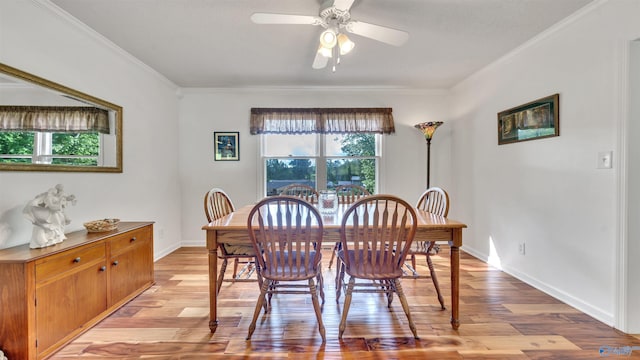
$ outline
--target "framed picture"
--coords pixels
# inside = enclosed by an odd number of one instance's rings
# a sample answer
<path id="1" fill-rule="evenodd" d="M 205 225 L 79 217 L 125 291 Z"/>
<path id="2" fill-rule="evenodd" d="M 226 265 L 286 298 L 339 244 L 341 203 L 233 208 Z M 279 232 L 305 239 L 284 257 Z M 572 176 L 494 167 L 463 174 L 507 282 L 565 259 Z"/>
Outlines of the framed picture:
<path id="1" fill-rule="evenodd" d="M 554 94 L 498 113 L 498 145 L 550 137 L 559 136 L 559 94 Z"/>
<path id="2" fill-rule="evenodd" d="M 239 132 L 214 132 L 214 137 L 215 161 L 239 161 Z"/>

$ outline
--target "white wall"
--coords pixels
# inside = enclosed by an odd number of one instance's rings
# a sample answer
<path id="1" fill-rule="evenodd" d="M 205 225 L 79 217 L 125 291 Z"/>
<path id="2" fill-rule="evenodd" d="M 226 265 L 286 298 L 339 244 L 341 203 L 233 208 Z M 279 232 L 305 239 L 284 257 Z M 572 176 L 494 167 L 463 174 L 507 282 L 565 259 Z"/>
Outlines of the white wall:
<path id="1" fill-rule="evenodd" d="M 255 107 L 392 107 L 397 131 L 394 135 L 384 136 L 384 177 L 380 192 L 393 193 L 414 203 L 426 186 L 426 143 L 422 134 L 412 126 L 420 122 L 441 120 L 446 123 L 438 129 L 432 141 L 431 186 L 438 185 L 447 188 L 451 182 L 451 173 L 457 170 L 449 162 L 451 137 L 447 116 L 449 109 L 448 93 L 437 91 L 415 91 L 372 89 L 272 89 L 186 90 L 180 104 L 180 165 L 183 217 L 182 238 L 185 244 L 204 244 L 205 235 L 201 228 L 205 221 L 203 210 L 203 196 L 211 187 L 220 187 L 227 191 L 237 207 L 253 203 L 261 197 L 259 193 L 258 174 L 261 169 L 258 155 L 259 137 L 249 134 L 250 108 Z M 213 161 L 213 131 L 240 131 L 240 162 Z M 457 213 L 452 208 L 452 218 Z"/>
<path id="2" fill-rule="evenodd" d="M 490 259 L 510 273 L 609 324 L 614 323 L 616 293 L 617 195 L 616 161 L 613 169 L 596 169 L 598 152 L 618 149 L 616 107 L 618 100 L 614 96 L 617 92 L 616 72 L 621 60 L 616 50 L 621 41 L 635 39 L 640 33 L 640 2 L 633 0 L 618 0 L 599 2 L 458 85 L 453 91 L 452 162 L 459 165 L 454 172 L 457 181 L 454 187 L 460 203 L 470 204 L 459 217 L 470 225 L 466 232 L 464 249 L 483 259 Z M 501 111 L 555 93 L 560 93 L 560 137 L 497 146 L 496 114 Z M 526 243 L 526 256 L 518 253 L 518 243 Z"/>
<path id="3" fill-rule="evenodd" d="M 637 305 L 640 301 L 640 283 L 638 279 L 640 275 L 640 241 L 640 221 L 640 189 L 637 185 L 640 181 L 640 143 L 635 138 L 640 132 L 640 40 L 631 42 L 629 61 L 629 120 L 627 129 L 626 143 L 628 147 L 627 167 L 628 175 L 626 180 L 628 212 L 626 222 L 628 227 L 627 240 L 627 247 L 623 258 L 627 267 L 625 277 L 626 295 L 625 304 L 626 316 L 624 320 L 628 326 L 628 331 L 635 334 L 640 333 L 640 309 Z"/>
<path id="4" fill-rule="evenodd" d="M 38 0 L 1 0 L 0 5 L 0 62 L 116 104 L 123 106 L 124 158 L 124 171 L 120 174 L 39 172 L 0 172 L 0 249 L 29 242 L 32 225 L 21 215 L 22 208 L 29 199 L 59 183 L 63 184 L 67 193 L 76 195 L 78 202 L 76 206 L 69 207 L 67 212 L 72 221 L 66 231 L 82 229 L 82 222 L 107 217 L 116 217 L 126 221 L 155 221 L 155 254 L 157 258 L 179 246 L 181 220 L 177 157 L 178 105 L 175 86 L 118 49 L 106 44 L 105 40 L 72 19 L 68 18 L 46 2 Z"/>

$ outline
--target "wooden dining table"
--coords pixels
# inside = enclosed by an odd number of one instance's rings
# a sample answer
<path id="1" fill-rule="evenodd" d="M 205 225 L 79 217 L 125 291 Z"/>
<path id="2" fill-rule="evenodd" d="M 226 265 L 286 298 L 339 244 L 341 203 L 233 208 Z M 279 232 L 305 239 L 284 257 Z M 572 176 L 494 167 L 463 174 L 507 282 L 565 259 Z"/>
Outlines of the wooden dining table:
<path id="1" fill-rule="evenodd" d="M 206 231 L 206 246 L 208 250 L 209 283 L 210 315 L 209 327 L 213 334 L 216 330 L 218 325 L 217 310 L 217 295 L 218 261 L 217 252 L 219 243 L 234 245 L 251 245 L 247 225 L 248 216 L 254 205 L 247 205 L 219 219 L 207 224 L 201 228 Z M 458 329 L 460 324 L 459 319 L 459 249 L 462 245 L 462 229 L 468 227 L 463 223 L 415 208 L 418 222 L 415 238 L 417 240 L 426 239 L 434 241 L 447 241 L 450 246 L 451 295 L 451 324 L 453 329 Z M 336 212 L 332 215 L 323 215 L 323 226 L 324 230 L 323 239 L 324 244 L 333 244 L 340 241 L 340 232 L 342 221 L 342 217 L 349 205 L 340 203 Z"/>

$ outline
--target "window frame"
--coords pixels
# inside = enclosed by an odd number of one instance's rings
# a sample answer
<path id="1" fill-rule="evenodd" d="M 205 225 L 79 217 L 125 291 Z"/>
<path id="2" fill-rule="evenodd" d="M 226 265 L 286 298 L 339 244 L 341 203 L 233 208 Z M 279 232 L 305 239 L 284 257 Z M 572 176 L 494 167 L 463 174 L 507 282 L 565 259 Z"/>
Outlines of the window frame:
<path id="1" fill-rule="evenodd" d="M 333 155 L 326 155 L 326 150 L 325 137 L 335 135 L 330 133 L 316 133 L 314 134 L 308 134 L 316 137 L 316 148 L 315 155 L 303 156 L 286 156 L 280 155 L 269 156 L 265 155 L 266 145 L 266 136 L 275 134 L 259 134 L 260 142 L 258 149 L 257 160 L 261 165 L 261 171 L 257 171 L 257 192 L 258 196 L 257 200 L 261 199 L 267 195 L 267 186 L 266 182 L 267 174 L 267 168 L 266 163 L 268 159 L 313 159 L 316 164 L 316 177 L 315 182 L 316 186 L 316 190 L 322 190 L 327 188 L 326 183 L 327 176 L 326 167 L 327 160 L 332 159 L 374 159 L 376 162 L 376 183 L 375 192 L 379 193 L 383 192 L 384 186 L 385 163 L 384 156 L 384 138 L 383 134 L 375 133 L 376 150 L 376 156 L 355 156 Z M 294 136 L 297 136 L 293 134 L 281 134 L 279 135 Z"/>

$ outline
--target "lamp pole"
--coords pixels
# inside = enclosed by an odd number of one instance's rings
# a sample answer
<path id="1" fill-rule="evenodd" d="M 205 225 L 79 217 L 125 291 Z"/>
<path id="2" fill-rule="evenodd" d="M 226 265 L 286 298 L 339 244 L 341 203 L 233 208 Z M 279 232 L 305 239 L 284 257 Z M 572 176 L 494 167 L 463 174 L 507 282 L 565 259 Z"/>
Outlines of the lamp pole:
<path id="1" fill-rule="evenodd" d="M 427 143 L 427 190 L 430 186 L 430 154 L 431 138 L 427 138 L 429 139 L 426 139 Z"/>

